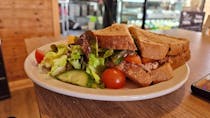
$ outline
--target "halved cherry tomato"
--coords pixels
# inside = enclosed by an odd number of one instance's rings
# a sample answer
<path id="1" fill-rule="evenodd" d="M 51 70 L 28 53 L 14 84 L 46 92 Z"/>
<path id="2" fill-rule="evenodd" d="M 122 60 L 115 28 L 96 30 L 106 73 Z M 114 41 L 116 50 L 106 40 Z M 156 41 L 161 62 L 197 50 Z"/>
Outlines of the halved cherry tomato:
<path id="1" fill-rule="evenodd" d="M 44 56 L 44 52 L 40 51 L 42 50 L 36 49 L 35 54 L 35 56 L 37 63 L 41 63 L 42 59 L 43 61 Z"/>
<path id="2" fill-rule="evenodd" d="M 138 65 L 142 63 L 141 60 L 141 58 L 137 55 L 129 55 L 127 56 L 126 56 L 124 60 L 131 63 L 135 64 L 139 64 Z"/>
<path id="3" fill-rule="evenodd" d="M 124 74 L 124 73 L 117 69 L 113 68 L 108 68 L 110 69 L 106 69 L 102 74 L 102 81 L 104 82 L 105 86 L 105 87 L 113 89 L 117 89 L 122 88 L 125 84 L 126 78 Z"/>

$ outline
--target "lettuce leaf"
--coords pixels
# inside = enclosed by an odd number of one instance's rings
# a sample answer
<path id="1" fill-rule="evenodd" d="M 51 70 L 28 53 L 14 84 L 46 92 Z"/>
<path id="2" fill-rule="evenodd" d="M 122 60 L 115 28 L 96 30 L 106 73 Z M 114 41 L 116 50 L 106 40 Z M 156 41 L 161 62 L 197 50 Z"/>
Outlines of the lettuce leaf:
<path id="1" fill-rule="evenodd" d="M 81 69 L 82 65 L 81 66 L 80 60 L 82 57 L 82 53 L 83 55 L 82 51 L 81 46 L 77 45 L 71 45 L 70 52 L 71 50 L 70 57 L 68 59 L 69 63 L 76 69 Z"/>
<path id="2" fill-rule="evenodd" d="M 55 76 L 65 71 L 66 70 L 67 56 L 68 55 L 64 55 L 60 57 L 53 60 L 53 64 L 49 73 L 50 75 L 54 77 Z"/>
<path id="3" fill-rule="evenodd" d="M 103 58 L 107 58 L 113 55 L 114 53 L 113 49 L 108 49 L 110 50 L 106 50 L 103 56 Z"/>
<path id="4" fill-rule="evenodd" d="M 103 55 L 99 56 L 99 51 L 98 44 L 97 40 L 94 42 L 92 42 L 91 47 L 91 53 L 89 54 L 87 68 L 86 66 L 86 71 L 91 77 L 92 78 L 94 79 L 96 84 L 100 84 L 100 76 L 101 74 L 105 68 L 105 59 L 111 56 L 111 54 L 112 56 L 114 52 L 112 49 L 106 50 L 101 52 L 103 52 Z"/>
<path id="5" fill-rule="evenodd" d="M 53 61 L 53 60 L 62 56 L 63 55 L 65 55 L 68 50 L 67 51 L 67 46 L 63 44 L 59 44 L 61 45 L 57 45 L 57 52 L 51 51 L 47 52 L 45 55 L 43 60 L 40 65 L 46 67 L 47 68 L 51 68 L 52 67 L 54 62 Z"/>
<path id="6" fill-rule="evenodd" d="M 94 79 L 95 79 L 95 81 L 98 85 L 100 82 L 100 76 L 99 76 L 105 67 L 105 58 L 101 57 L 97 57 L 95 54 L 91 53 L 89 56 L 89 60 L 86 68 L 86 72 Z"/>

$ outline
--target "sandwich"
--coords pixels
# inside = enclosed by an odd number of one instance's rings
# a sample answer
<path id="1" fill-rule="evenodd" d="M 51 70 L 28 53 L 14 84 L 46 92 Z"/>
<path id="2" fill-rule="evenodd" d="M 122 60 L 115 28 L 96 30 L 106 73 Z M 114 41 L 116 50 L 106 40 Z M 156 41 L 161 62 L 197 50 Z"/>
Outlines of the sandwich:
<path id="1" fill-rule="evenodd" d="M 121 63 L 127 55 L 137 55 L 136 51 L 137 49 L 134 41 L 126 25 L 124 24 L 113 24 L 113 25 L 104 29 L 97 30 L 93 31 L 87 31 L 81 35 L 78 39 L 75 44 L 80 45 L 82 50 L 86 56 L 87 67 L 88 69 L 87 73 L 99 83 L 100 78 L 102 73 L 105 69 L 106 68 L 110 68 L 115 67 Z M 102 59 L 104 61 L 103 65 L 102 63 L 94 67 L 94 69 L 93 70 L 91 66 L 92 66 L 97 64 L 90 64 L 94 61 L 97 62 L 95 61 L 101 62 Z"/>
<path id="2" fill-rule="evenodd" d="M 137 27 L 132 26 L 128 28 L 135 42 L 138 49 L 138 51 L 142 61 L 142 65 L 139 67 L 135 67 L 132 65 L 125 62 L 123 62 L 119 67 L 118 65 L 118 69 L 122 70 L 128 77 L 129 78 L 138 83 L 142 86 L 147 86 L 151 84 L 155 84 L 164 81 L 171 79 L 173 76 L 173 70 L 184 64 L 184 63 L 190 59 L 189 41 L 186 39 L 173 37 L 165 35 L 153 33 L 139 28 Z M 133 72 L 137 73 L 140 72 L 144 74 L 134 74 Z"/>
<path id="3" fill-rule="evenodd" d="M 170 36 L 165 36 L 167 35 L 153 33 L 139 28 L 137 27 L 131 26 L 133 27 L 129 27 L 129 30 L 134 39 L 135 39 L 137 47 L 139 48 L 139 50 L 141 53 L 142 58 L 145 58 L 142 60 L 158 60 L 161 62 L 169 62 L 171 65 L 173 69 L 175 69 L 183 64 L 190 59 L 190 53 L 189 44 L 189 40 L 182 38 L 178 38 Z"/>
<path id="4" fill-rule="evenodd" d="M 92 39 L 97 40 L 99 48 L 115 50 L 120 56 L 121 54 L 120 61 L 109 60 L 106 64 L 107 67 L 112 67 L 116 68 L 121 71 L 125 74 L 127 78 L 137 83 L 141 86 L 147 86 L 171 79 L 173 76 L 173 70 L 182 65 L 187 61 L 188 61 L 190 57 L 189 42 L 187 39 L 177 38 L 160 34 L 155 34 L 139 28 L 132 26 L 128 28 L 125 24 L 114 24 L 104 29 L 97 30 L 92 32 Z M 141 58 L 141 63 L 135 64 L 130 62 L 125 59 L 127 56 L 131 56 L 133 55 L 137 55 Z M 80 42 L 88 42 L 84 40 Z"/>
<path id="5" fill-rule="evenodd" d="M 168 36 L 160 34 L 156 34 L 133 26 L 129 27 L 124 24 L 115 24 L 103 29 L 92 31 L 87 31 L 83 33 L 80 37 L 73 37 L 73 43 L 61 44 L 55 44 L 51 45 L 51 50 L 45 53 L 43 59 L 38 66 L 45 68 L 49 71 L 49 75 L 59 80 L 73 84 L 86 87 L 95 88 L 101 88 L 105 87 L 110 88 L 121 88 L 124 86 L 126 78 L 131 80 L 139 85 L 139 87 L 143 87 L 162 82 L 173 78 L 173 70 L 179 67 L 190 59 L 189 41 L 185 39 Z"/>

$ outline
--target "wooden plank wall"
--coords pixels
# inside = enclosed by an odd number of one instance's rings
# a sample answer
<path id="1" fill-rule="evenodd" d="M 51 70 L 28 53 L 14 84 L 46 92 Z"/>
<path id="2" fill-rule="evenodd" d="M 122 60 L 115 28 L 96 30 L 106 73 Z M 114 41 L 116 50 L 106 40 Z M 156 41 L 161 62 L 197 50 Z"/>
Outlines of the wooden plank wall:
<path id="1" fill-rule="evenodd" d="M 0 0 L 0 39 L 3 39 L 2 43 L 4 59 L 5 64 L 6 67 L 7 77 L 10 81 L 22 79 L 27 77 L 24 71 L 23 66 L 24 61 L 27 55 L 24 40 L 26 38 L 46 36 L 59 36 L 60 34 L 59 19 L 58 5 L 58 1 L 56 0 Z"/>
<path id="2" fill-rule="evenodd" d="M 207 18 L 209 14 L 210 16 L 210 0 L 206 0 L 205 3 L 204 11 L 206 12 L 205 17 L 204 24 Z"/>
<path id="3" fill-rule="evenodd" d="M 54 35 L 53 14 L 53 9 L 52 4 L 53 6 L 53 1 L 57 1 L 55 0 L 0 0 L 0 36 L 3 40 L 10 39 L 22 39 L 31 37 L 36 36 L 42 36 L 46 35 L 50 36 Z"/>

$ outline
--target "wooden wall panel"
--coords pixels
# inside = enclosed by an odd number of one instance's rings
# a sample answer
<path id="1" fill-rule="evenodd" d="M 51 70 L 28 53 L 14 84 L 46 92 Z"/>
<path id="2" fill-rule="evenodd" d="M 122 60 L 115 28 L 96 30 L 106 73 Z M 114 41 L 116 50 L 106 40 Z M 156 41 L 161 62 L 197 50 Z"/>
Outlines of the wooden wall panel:
<path id="1" fill-rule="evenodd" d="M 3 54 L 7 75 L 9 81 L 17 80 L 26 78 L 26 75 L 23 68 L 23 64 L 25 59 L 27 55 L 25 46 L 24 39 L 34 37 L 51 36 L 60 36 L 59 16 L 58 5 L 58 1 L 56 0 L 0 0 L 0 39 L 2 40 Z"/>
<path id="2" fill-rule="evenodd" d="M 4 62 L 6 67 L 6 71 L 7 77 L 9 81 L 13 81 L 27 78 L 26 74 L 25 74 L 23 66 L 24 62 L 25 59 L 27 55 L 25 47 L 25 43 L 23 41 L 19 41 L 15 42 L 14 40 L 3 40 L 2 43 L 4 59 Z"/>
<path id="3" fill-rule="evenodd" d="M 51 4 L 48 4 L 52 1 L 50 0 L 1 0 L 0 8 L 7 8 L 11 9 L 11 7 L 13 8 L 28 9 L 47 9 L 51 8 Z"/>
<path id="4" fill-rule="evenodd" d="M 57 13 L 54 13 L 54 9 L 56 9 L 56 7 L 52 6 L 54 1 L 57 1 L 55 0 L 5 0 L 0 0 L 0 36 L 3 40 L 12 39 L 18 39 L 29 38 L 28 36 L 32 37 L 37 36 L 43 35 L 43 34 L 47 36 L 52 36 L 55 34 L 59 35 L 59 30 L 53 28 L 59 28 L 57 27 L 53 27 L 56 25 L 54 24 L 59 24 L 57 20 L 57 23 L 54 23 L 54 15 Z M 11 37 L 11 34 L 15 34 L 14 37 Z M 48 28 L 47 32 L 44 30 Z M 25 34 L 25 38 L 23 35 L 21 34 Z M 29 30 L 30 28 L 30 31 L 26 31 Z M 54 32 L 57 31 L 56 33 Z"/>
<path id="5" fill-rule="evenodd" d="M 50 12 L 46 10 L 42 10 L 41 14 L 40 12 L 39 14 L 39 10 L 27 9 L 29 10 L 19 9 L 14 12 L 12 11 L 14 10 L 8 9 L 1 9 L 0 13 L 1 12 L 0 16 L 3 22 L 5 18 L 9 19 L 16 18 L 16 19 L 20 18 L 29 19 L 33 18 L 37 18 L 42 17 L 40 18 L 48 19 L 52 18 L 52 16 L 51 12 Z"/>
<path id="6" fill-rule="evenodd" d="M 205 3 L 204 11 L 206 12 L 205 17 L 204 24 L 207 18 L 209 14 L 210 16 L 210 0 L 206 0 Z"/>

